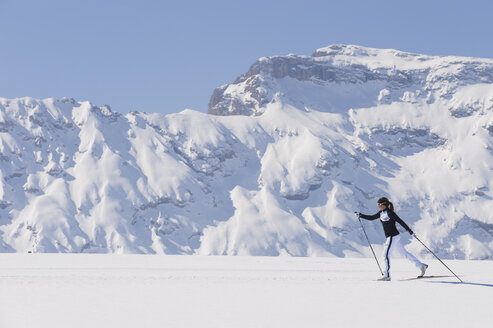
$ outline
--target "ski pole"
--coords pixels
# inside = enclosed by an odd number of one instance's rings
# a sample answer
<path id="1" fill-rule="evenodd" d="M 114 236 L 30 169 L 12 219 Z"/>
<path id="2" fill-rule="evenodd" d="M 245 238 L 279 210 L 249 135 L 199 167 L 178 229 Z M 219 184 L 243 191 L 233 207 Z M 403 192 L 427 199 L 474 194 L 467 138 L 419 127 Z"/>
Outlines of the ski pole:
<path id="1" fill-rule="evenodd" d="M 358 219 L 362 228 L 362 229 L 370 247 L 374 257 L 376 261 L 380 271 L 383 277 L 383 272 L 378 261 L 374 251 L 372 247 L 370 242 L 363 225 L 361 220 L 358 214 L 356 213 L 354 213 L 358 215 Z"/>
<path id="2" fill-rule="evenodd" d="M 428 251 L 432 254 L 448 269 L 459 281 L 463 283 L 463 282 L 448 266 L 432 251 L 414 234 L 413 235 Z"/>

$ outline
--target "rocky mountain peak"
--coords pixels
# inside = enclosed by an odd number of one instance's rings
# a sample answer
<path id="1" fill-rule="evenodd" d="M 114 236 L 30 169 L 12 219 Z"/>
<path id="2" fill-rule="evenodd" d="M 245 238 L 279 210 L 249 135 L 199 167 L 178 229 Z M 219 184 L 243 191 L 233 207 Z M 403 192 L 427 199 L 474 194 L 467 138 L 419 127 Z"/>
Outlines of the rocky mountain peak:
<path id="1" fill-rule="evenodd" d="M 311 57 L 293 55 L 265 57 L 256 61 L 246 73 L 237 78 L 235 82 L 215 89 L 209 103 L 209 113 L 216 115 L 261 115 L 264 111 L 265 105 L 274 102 L 278 99 L 298 107 L 304 107 L 324 112 L 345 111 L 351 108 L 368 107 L 384 103 L 416 101 L 434 102 L 438 100 L 449 100 L 459 87 L 481 83 L 493 83 L 493 60 L 461 57 L 443 57 L 414 54 L 390 49 L 376 49 L 350 45 L 332 45 L 318 49 Z M 302 89 L 307 95 L 297 92 Z"/>

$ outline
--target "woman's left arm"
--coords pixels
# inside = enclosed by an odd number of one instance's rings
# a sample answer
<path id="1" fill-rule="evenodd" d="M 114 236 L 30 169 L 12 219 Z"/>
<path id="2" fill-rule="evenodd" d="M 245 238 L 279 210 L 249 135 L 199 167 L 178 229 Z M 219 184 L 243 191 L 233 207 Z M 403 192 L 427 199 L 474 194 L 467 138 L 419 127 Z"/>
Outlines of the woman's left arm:
<path id="1" fill-rule="evenodd" d="M 408 233 L 412 235 L 414 234 L 412 230 L 410 228 L 395 212 L 391 211 L 388 212 L 389 217 L 393 219 L 397 222 L 404 228 L 405 228 Z"/>

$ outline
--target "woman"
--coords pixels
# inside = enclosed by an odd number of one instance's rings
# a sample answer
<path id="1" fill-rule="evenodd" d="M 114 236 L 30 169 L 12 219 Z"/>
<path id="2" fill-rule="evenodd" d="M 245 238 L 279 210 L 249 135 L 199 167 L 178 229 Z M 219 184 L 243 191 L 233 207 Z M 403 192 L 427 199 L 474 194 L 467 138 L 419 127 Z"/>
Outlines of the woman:
<path id="1" fill-rule="evenodd" d="M 398 217 L 394 210 L 393 205 L 387 198 L 383 197 L 378 200 L 377 204 L 380 211 L 374 215 L 367 215 L 358 213 L 358 217 L 368 220 L 373 220 L 380 219 L 383 226 L 384 232 L 387 239 L 384 248 L 384 257 L 385 267 L 384 276 L 377 280 L 386 281 L 390 281 L 390 256 L 394 249 L 396 249 L 404 256 L 415 264 L 421 271 L 420 277 L 424 275 L 428 265 L 421 262 L 404 248 L 400 241 L 400 237 L 399 232 L 396 227 L 396 221 L 412 235 L 413 235 L 413 231 L 409 227 L 403 220 Z"/>

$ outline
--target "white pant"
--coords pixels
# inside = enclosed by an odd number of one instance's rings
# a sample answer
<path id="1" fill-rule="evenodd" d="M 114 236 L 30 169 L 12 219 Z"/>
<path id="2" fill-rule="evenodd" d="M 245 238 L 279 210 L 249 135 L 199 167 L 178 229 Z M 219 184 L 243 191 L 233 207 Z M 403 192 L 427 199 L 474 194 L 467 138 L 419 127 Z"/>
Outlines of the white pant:
<path id="1" fill-rule="evenodd" d="M 390 257 L 393 251 L 396 249 L 407 259 L 415 264 L 419 268 L 423 267 L 423 263 L 419 261 L 416 257 L 407 251 L 401 243 L 400 240 L 401 239 L 400 235 L 395 235 L 397 236 L 387 237 L 386 242 L 384 246 L 384 251 L 383 256 L 385 265 L 384 276 L 390 277 Z"/>

